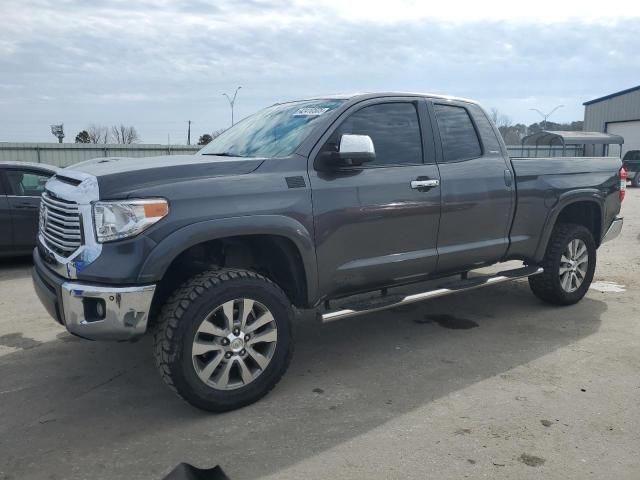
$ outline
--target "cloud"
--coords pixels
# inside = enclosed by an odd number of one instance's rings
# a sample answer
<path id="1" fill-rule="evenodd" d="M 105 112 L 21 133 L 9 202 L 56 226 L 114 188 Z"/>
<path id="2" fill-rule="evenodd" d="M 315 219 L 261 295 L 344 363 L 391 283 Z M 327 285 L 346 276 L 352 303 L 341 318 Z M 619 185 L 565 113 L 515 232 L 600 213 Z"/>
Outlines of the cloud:
<path id="1" fill-rule="evenodd" d="M 174 141 L 183 141 L 188 118 L 197 132 L 210 131 L 227 125 L 230 109 L 221 94 L 242 85 L 235 116 L 241 117 L 273 102 L 330 92 L 394 90 L 431 91 L 479 99 L 488 107 L 498 107 L 516 121 L 534 121 L 530 107 L 545 109 L 561 102 L 568 106 L 558 112 L 558 119 L 580 119 L 584 100 L 627 87 L 640 75 L 640 38 L 634 33 L 638 19 L 618 18 L 585 9 L 583 19 L 563 18 L 575 1 L 550 11 L 545 2 L 522 9 L 499 9 L 457 8 L 457 0 L 446 7 L 425 8 L 423 2 L 395 1 L 392 8 L 376 3 L 300 0 L 287 4 L 266 0 L 172 2 L 167 0 L 134 2 L 111 0 L 96 6 L 84 1 L 5 0 L 0 8 L 0 82 L 13 88 L 1 88 L 0 141 L 49 140 L 48 124 L 64 120 L 67 128 L 77 130 L 90 123 L 134 123 L 146 142 L 164 142 L 169 133 Z"/>

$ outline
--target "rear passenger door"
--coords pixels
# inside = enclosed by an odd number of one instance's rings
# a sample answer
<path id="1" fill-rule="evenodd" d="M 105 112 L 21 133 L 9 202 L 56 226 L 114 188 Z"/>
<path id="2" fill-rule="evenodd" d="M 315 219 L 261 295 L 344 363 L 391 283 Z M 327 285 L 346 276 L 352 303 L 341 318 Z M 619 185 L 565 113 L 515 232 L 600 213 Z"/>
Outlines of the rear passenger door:
<path id="1" fill-rule="evenodd" d="M 13 242 L 12 241 L 12 223 L 11 212 L 8 199 L 6 193 L 6 183 L 4 177 L 3 169 L 0 169 L 0 255 L 8 254 L 12 249 Z"/>
<path id="2" fill-rule="evenodd" d="M 514 202 L 513 177 L 509 163 L 503 152 L 495 132 L 480 106 L 463 102 L 447 101 L 439 102 L 435 101 L 429 106 L 435 121 L 439 151 L 437 156 L 441 179 L 442 210 L 438 239 L 438 271 L 442 273 L 460 271 L 494 263 L 503 257 L 508 247 L 508 234 L 512 218 Z"/>
<path id="3" fill-rule="evenodd" d="M 16 250 L 26 250 L 35 246 L 38 228 L 38 221 L 40 197 L 44 189 L 44 185 L 52 173 L 32 169 L 10 168 L 5 171 L 5 176 L 9 190 L 8 201 L 11 210 L 13 229 L 13 245 Z"/>

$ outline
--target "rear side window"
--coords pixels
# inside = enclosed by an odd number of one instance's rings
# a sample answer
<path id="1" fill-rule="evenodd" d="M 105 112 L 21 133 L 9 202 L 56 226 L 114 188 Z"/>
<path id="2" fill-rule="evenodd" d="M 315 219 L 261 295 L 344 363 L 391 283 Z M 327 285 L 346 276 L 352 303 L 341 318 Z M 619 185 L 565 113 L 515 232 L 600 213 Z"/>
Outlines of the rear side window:
<path id="1" fill-rule="evenodd" d="M 331 141 L 339 144 L 339 139 L 342 134 L 352 134 L 369 135 L 373 142 L 376 155 L 375 165 L 422 164 L 422 142 L 417 111 L 413 103 L 385 103 L 366 107 L 350 115 L 338 128 Z"/>
<path id="2" fill-rule="evenodd" d="M 435 109 L 438 127 L 442 142 L 444 162 L 451 162 L 476 158 L 482 155 L 482 151 L 476 131 L 466 109 L 458 106 L 435 104 Z"/>
<path id="3" fill-rule="evenodd" d="M 492 127 L 485 113 L 479 106 L 471 104 L 468 109 L 471 114 L 476 125 L 484 146 L 486 155 L 487 151 L 491 152 L 498 153 L 501 151 L 500 144 L 496 135 L 495 131 Z"/>

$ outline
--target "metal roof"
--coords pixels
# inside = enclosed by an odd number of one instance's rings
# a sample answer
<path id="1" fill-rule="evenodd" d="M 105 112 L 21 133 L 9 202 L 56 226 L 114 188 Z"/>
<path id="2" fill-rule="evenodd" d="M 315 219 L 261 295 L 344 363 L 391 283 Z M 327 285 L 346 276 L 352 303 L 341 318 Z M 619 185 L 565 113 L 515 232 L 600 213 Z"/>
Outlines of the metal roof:
<path id="1" fill-rule="evenodd" d="M 596 132 L 572 131 L 555 131 L 543 130 L 543 131 L 527 136 L 522 139 L 522 145 L 551 145 L 555 144 L 560 145 L 594 145 L 617 144 L 622 145 L 624 142 L 624 138 L 618 135 Z"/>
<path id="2" fill-rule="evenodd" d="M 640 90 L 640 85 L 633 87 L 601 97 L 591 100 L 588 101 L 583 103 L 584 106 L 588 105 L 613 98 L 622 95 L 633 92 L 639 90 Z"/>

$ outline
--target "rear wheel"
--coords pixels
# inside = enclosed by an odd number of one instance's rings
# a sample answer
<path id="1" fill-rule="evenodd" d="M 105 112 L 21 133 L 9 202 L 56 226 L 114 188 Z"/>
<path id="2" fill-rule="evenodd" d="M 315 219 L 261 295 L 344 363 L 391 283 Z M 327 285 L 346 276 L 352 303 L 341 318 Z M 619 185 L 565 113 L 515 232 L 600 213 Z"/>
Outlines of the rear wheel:
<path id="1" fill-rule="evenodd" d="M 584 297 L 592 281 L 596 264 L 596 246 L 591 232 L 581 225 L 567 224 L 560 224 L 555 227 L 549 242 L 542 264 L 544 272 L 529 278 L 529 284 L 531 289 L 536 296 L 546 302 L 558 305 L 569 305 L 577 303 Z"/>
<path id="2" fill-rule="evenodd" d="M 155 349 L 156 363 L 165 382 L 190 404 L 208 411 L 221 412 L 238 408 L 256 401 L 272 389 L 287 369 L 292 353 L 291 326 L 292 310 L 289 300 L 279 287 L 264 277 L 252 271 L 235 269 L 223 269 L 204 272 L 192 278 L 177 290 L 163 309 L 159 327 L 155 335 Z"/>
<path id="3" fill-rule="evenodd" d="M 632 186 L 635 187 L 640 187 L 640 172 L 637 172 L 631 180 Z"/>

